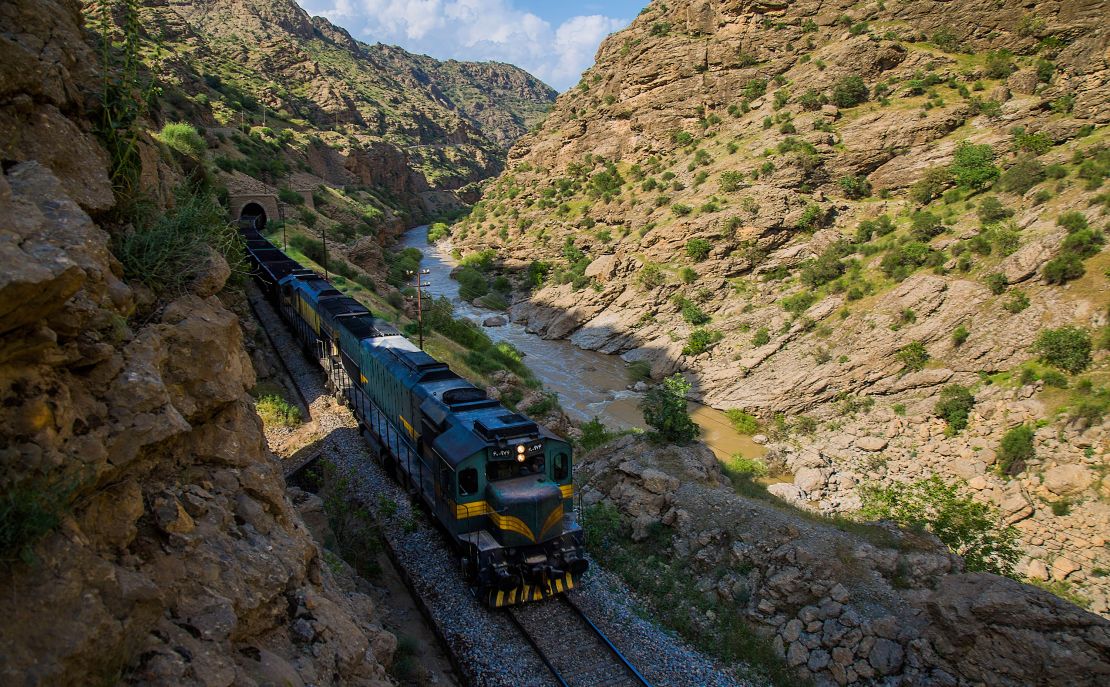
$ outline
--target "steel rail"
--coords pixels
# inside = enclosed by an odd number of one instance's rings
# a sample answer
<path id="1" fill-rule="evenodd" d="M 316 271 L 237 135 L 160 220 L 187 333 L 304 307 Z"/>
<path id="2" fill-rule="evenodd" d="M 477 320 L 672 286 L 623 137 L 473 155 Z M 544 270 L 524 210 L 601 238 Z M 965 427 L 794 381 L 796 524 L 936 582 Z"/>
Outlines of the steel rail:
<path id="1" fill-rule="evenodd" d="M 627 668 L 644 687 L 653 687 L 650 683 L 609 639 L 601 629 L 597 627 L 581 609 L 570 599 L 564 593 L 558 596 L 561 602 L 573 610 L 578 617 L 582 620 L 595 632 L 597 637 L 603 642 L 617 659 L 621 663 Z"/>
<path id="2" fill-rule="evenodd" d="M 548 669 L 561 687 L 570 687 L 563 677 L 559 670 L 555 667 L 546 654 L 533 637 L 531 633 L 525 628 L 511 608 L 506 608 L 506 615 L 536 653 L 544 664 Z"/>

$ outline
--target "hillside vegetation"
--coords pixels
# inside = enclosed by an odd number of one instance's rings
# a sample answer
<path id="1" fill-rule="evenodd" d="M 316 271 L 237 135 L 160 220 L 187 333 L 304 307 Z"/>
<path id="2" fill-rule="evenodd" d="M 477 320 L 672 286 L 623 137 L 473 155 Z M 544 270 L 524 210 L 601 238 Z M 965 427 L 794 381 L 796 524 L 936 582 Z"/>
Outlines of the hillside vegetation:
<path id="1" fill-rule="evenodd" d="M 649 365 L 656 380 L 680 370 L 693 382 L 692 397 L 758 422 L 787 480 L 774 493 L 823 512 L 857 511 L 860 484 L 908 481 L 937 474 L 1000 509 L 1004 524 L 1017 527 L 1024 547 L 1017 573 L 1074 590 L 1096 611 L 1108 613 L 1110 485 L 1105 482 L 1110 391 L 1107 224 L 1110 164 L 1103 11 L 1099 3 L 800 2 L 653 2 L 627 30 L 609 37 L 577 87 L 561 96 L 544 125 L 513 148 L 509 165 L 467 219 L 452 226 L 450 240 L 461 255 L 481 252 L 513 278 L 521 297 L 510 312 L 533 331 Z"/>

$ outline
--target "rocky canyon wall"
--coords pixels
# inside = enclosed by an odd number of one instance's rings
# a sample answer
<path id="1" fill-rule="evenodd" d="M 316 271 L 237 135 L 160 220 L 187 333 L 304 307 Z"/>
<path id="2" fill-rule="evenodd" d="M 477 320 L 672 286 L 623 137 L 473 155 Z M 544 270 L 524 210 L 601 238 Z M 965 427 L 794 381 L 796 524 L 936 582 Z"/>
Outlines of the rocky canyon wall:
<path id="1" fill-rule="evenodd" d="M 148 684 L 157 685 L 306 684 L 385 685 L 395 639 L 381 628 L 369 598 L 339 589 L 308 532 L 285 496 L 281 471 L 267 449 L 247 391 L 255 382 L 237 318 L 219 298 L 230 270 L 216 254 L 188 292 L 139 318 L 134 290 L 121 280 L 121 265 L 110 252 L 111 236 L 89 216 L 113 206 L 105 155 L 89 132 L 87 115 L 96 76 L 77 1 L 35 2 L 19 0 L 0 7 L 0 159 L 0 456 L 5 548 L 0 566 L 0 682 L 27 685 Z"/>

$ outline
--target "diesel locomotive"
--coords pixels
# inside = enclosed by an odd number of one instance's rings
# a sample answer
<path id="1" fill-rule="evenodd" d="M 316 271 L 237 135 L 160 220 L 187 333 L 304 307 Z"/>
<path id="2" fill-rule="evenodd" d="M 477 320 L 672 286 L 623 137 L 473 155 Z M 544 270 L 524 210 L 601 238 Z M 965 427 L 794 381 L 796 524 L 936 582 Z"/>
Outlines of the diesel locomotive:
<path id="1" fill-rule="evenodd" d="M 464 576 L 482 600 L 494 608 L 541 599 L 574 588 L 589 565 L 584 557 L 583 536 L 573 511 L 573 455 L 571 445 L 542 426 L 502 405 L 405 338 L 393 325 L 377 317 L 357 301 L 340 293 L 329 281 L 290 258 L 263 236 L 255 221 L 240 222 L 254 278 L 309 354 L 326 372 L 329 390 L 352 409 L 376 459 L 431 512 L 458 551 Z"/>

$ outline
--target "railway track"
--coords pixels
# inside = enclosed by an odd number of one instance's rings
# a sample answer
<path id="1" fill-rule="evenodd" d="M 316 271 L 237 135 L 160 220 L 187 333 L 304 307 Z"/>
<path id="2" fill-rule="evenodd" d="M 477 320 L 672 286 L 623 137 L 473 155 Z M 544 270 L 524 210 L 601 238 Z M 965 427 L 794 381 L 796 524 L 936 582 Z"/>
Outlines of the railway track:
<path id="1" fill-rule="evenodd" d="M 649 683 L 575 603 L 563 594 L 546 601 L 507 609 L 507 614 L 513 623 L 540 657 L 560 687 L 652 687 Z"/>

